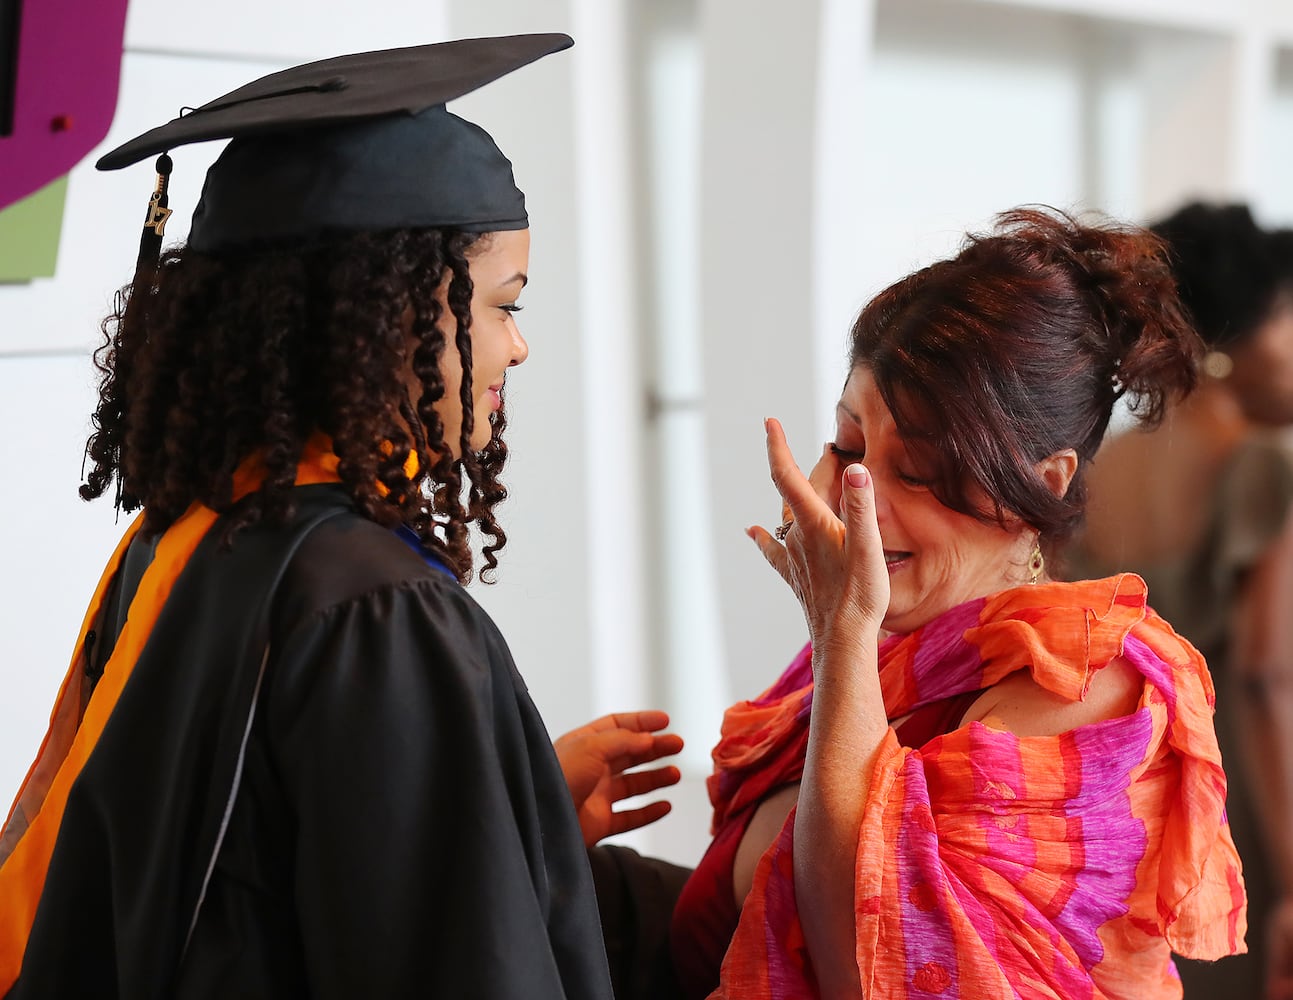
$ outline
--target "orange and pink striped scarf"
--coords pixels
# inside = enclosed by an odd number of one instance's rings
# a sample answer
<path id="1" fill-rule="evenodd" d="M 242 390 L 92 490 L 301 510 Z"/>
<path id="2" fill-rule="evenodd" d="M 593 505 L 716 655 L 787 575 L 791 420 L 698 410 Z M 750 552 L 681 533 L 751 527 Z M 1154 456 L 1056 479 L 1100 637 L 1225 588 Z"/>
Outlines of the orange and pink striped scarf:
<path id="1" fill-rule="evenodd" d="M 1244 950 L 1245 900 L 1241 872 L 1224 813 L 1226 785 L 1212 723 L 1214 690 L 1202 656 L 1147 607 L 1144 581 L 1124 575 L 1105 580 L 1020 587 L 957 607 L 915 633 L 888 639 L 880 649 L 880 678 L 889 718 L 962 692 L 982 689 L 1023 668 L 1048 690 L 1074 701 L 1083 697 L 1093 673 L 1121 654 L 1145 679 L 1137 712 L 1054 736 L 1024 738 L 974 722 L 914 750 L 902 747 L 890 730 L 877 758 L 855 859 L 856 961 L 868 1000 L 927 997 L 1168 998 L 1182 993 L 1169 952 L 1210 960 Z M 805 649 L 765 694 L 726 713 L 710 786 L 716 823 L 776 787 L 800 778 L 813 691 L 810 650 Z M 714 997 L 785 999 L 817 996 L 793 894 L 793 818 L 760 862 Z"/>

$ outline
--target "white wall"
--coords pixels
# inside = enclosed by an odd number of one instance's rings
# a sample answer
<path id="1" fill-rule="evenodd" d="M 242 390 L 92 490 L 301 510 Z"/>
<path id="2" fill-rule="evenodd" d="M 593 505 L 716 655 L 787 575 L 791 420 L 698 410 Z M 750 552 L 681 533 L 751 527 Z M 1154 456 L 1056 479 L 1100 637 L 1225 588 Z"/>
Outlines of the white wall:
<path id="1" fill-rule="evenodd" d="M 781 415 L 806 462 L 819 450 L 843 373 L 844 337 L 855 310 L 883 284 L 953 248 L 965 230 L 1022 201 L 1096 207 L 1139 219 L 1192 193 L 1249 198 L 1266 222 L 1293 222 L 1287 165 L 1293 155 L 1293 16 L 1280 0 L 813 0 L 792 5 L 774 0 L 370 0 L 359 17 L 341 0 L 185 5 L 133 0 L 118 115 L 104 149 L 260 74 L 310 57 L 466 35 L 567 29 L 577 46 L 461 102 L 508 150 L 531 207 L 535 246 L 523 320 L 532 358 L 510 383 L 513 455 L 504 518 L 510 537 L 498 586 L 475 590 L 502 627 L 553 731 L 561 731 L 604 711 L 656 703 L 670 708 L 690 745 L 679 814 L 635 842 L 681 860 L 695 860 L 705 840 L 702 780 L 722 705 L 770 683 L 803 635 L 798 610 L 741 532 L 750 522 L 775 523 L 779 505 L 764 468 L 761 417 Z M 111 175 L 92 171 L 93 155 L 72 173 L 57 278 L 0 288 L 0 454 L 8 488 L 0 493 L 0 543 L 4 549 L 0 722 L 0 798 L 15 788 L 37 743 L 86 600 L 121 529 L 108 502 L 85 506 L 75 496 L 92 393 L 88 356 L 114 289 L 128 278 L 151 178 L 147 164 Z M 176 151 L 171 236 L 182 238 L 212 147 Z"/>

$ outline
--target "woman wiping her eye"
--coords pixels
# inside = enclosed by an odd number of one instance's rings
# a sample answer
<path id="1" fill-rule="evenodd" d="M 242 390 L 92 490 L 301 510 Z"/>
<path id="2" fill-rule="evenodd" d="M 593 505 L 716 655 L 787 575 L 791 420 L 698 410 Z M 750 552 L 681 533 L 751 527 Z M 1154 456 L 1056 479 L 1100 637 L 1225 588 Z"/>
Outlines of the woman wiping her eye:
<path id="1" fill-rule="evenodd" d="M 853 328 L 849 374 L 837 411 L 837 438 L 808 479 L 797 470 L 777 421 L 768 421 L 768 461 L 790 515 L 783 546 L 762 528 L 750 534 L 803 604 L 811 643 L 767 692 L 728 711 L 711 781 L 716 838 L 697 875 L 717 865 L 729 874 L 732 900 L 712 902 L 685 888 L 674 916 L 674 955 L 697 997 L 717 981 L 723 997 L 1178 997 L 1181 991 L 1170 953 L 1212 959 L 1244 949 L 1244 886 L 1224 814 L 1225 780 L 1212 726 L 1213 689 L 1202 657 L 1150 610 L 1144 582 L 1130 574 L 1072 584 L 1053 581 L 1047 565 L 1083 517 L 1085 472 L 1121 394 L 1152 422 L 1168 395 L 1191 388 L 1199 343 L 1180 307 L 1162 247 L 1147 231 L 1086 224 L 1052 211 L 1019 210 L 1003 215 L 994 233 L 970 239 L 960 254 L 901 280 L 868 305 Z M 692 939 L 687 932 L 726 906 L 736 927 L 730 945 Z"/>
<path id="2" fill-rule="evenodd" d="M 820 998 L 1178 998 L 1182 993 L 1171 953 L 1212 960 L 1244 949 L 1246 893 L 1224 812 L 1226 784 L 1213 726 L 1214 690 L 1203 658 L 1152 611 L 1145 582 L 1130 574 L 1072 583 L 1052 578 L 1055 555 L 1084 516 L 1086 472 L 1120 396 L 1151 423 L 1169 397 L 1192 388 L 1200 342 L 1183 314 L 1162 245 L 1148 232 L 1037 210 L 1016 210 L 953 257 L 910 275 L 878 295 L 855 321 L 834 436 L 807 477 L 798 470 L 776 420 L 766 422 L 769 463 L 784 504 L 781 526 L 748 532 L 803 605 L 810 642 L 767 690 L 727 711 L 709 782 L 713 841 L 672 905 L 669 973 L 686 1000 Z M 676 876 L 641 858 L 636 864 L 660 884 Z M 648 941 L 644 912 L 627 925 Z"/>

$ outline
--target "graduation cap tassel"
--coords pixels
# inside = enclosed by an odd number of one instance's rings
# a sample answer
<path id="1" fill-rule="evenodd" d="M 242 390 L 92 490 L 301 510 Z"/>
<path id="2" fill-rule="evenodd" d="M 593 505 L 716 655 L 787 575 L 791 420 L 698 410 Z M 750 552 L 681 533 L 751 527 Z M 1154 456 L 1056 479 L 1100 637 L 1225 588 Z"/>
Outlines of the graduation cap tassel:
<path id="1" fill-rule="evenodd" d="M 168 186 L 173 164 L 168 154 L 164 152 L 157 159 L 155 167 L 157 175 L 154 190 L 150 197 L 145 221 L 141 236 L 132 288 L 125 305 L 126 323 L 132 327 L 139 320 L 139 315 L 154 280 L 160 259 L 165 225 L 172 212 L 168 205 Z M 136 508 L 138 503 L 128 504 L 123 480 L 124 476 L 117 451 L 114 505 L 119 516 L 124 509 L 128 512 Z"/>
<path id="2" fill-rule="evenodd" d="M 141 237 L 136 272 L 137 278 L 147 269 L 155 269 L 160 258 L 165 223 L 172 213 L 168 206 L 168 187 L 173 165 L 168 153 L 161 153 L 156 162 L 157 177 L 154 190 L 149 200 L 148 210 Z"/>

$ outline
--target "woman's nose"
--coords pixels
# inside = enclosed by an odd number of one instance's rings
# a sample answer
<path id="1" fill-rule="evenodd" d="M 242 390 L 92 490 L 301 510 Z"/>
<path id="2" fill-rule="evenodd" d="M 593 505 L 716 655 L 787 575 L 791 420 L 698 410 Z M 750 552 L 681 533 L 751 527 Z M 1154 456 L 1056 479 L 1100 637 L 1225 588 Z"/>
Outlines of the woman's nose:
<path id="1" fill-rule="evenodd" d="M 521 364 L 528 358 L 529 350 L 527 342 L 519 330 L 514 328 L 512 358 L 508 365 L 513 366 Z"/>
<path id="2" fill-rule="evenodd" d="M 891 514 L 890 497 L 892 493 L 892 485 L 875 476 L 872 471 L 872 486 L 875 499 L 877 521 L 880 525 L 886 522 Z M 871 471 L 869 465 L 867 471 Z"/>

